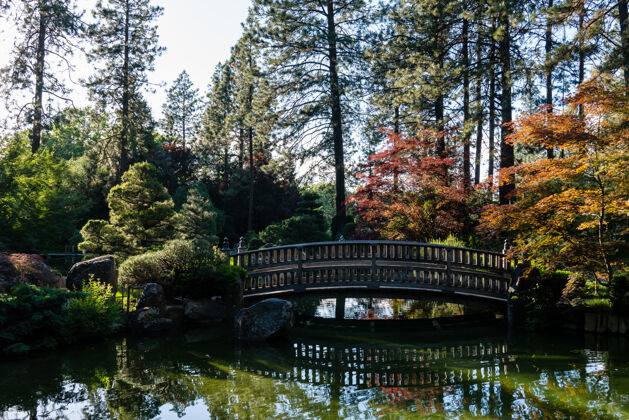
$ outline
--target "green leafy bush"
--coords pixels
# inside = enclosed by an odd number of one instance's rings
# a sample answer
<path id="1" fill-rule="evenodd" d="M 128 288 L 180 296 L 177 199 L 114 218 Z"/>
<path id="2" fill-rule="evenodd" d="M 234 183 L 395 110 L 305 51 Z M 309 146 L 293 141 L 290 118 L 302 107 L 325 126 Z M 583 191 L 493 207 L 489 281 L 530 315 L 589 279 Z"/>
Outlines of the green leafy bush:
<path id="1" fill-rule="evenodd" d="M 451 234 L 444 240 L 437 239 L 433 239 L 428 242 L 432 244 L 459 247 L 465 247 L 466 245 L 464 242 L 455 236 Z"/>
<path id="2" fill-rule="evenodd" d="M 607 313 L 612 310 L 612 304 L 609 299 L 597 298 L 593 298 L 587 299 L 581 301 L 576 305 L 579 307 L 586 308 L 591 311 Z"/>
<path id="3" fill-rule="evenodd" d="M 110 287 L 96 282 L 89 282 L 85 287 L 83 292 L 72 292 L 38 287 L 26 284 L 16 286 L 9 294 L 0 296 L 0 354 L 8 355 L 25 353 L 32 350 L 51 349 L 61 344 L 102 337 L 112 332 L 112 325 L 121 320 L 122 314 L 120 308 L 113 300 Z"/>
<path id="4" fill-rule="evenodd" d="M 221 264 L 215 267 L 207 265 L 199 268 L 193 271 L 179 273 L 174 279 L 171 288 L 173 295 L 194 298 L 207 298 L 218 295 L 223 296 L 231 294 L 235 283 L 239 280 L 244 280 L 247 271 L 242 268 L 237 266 Z"/>
<path id="5" fill-rule="evenodd" d="M 124 287 L 135 286 L 140 286 L 148 283 L 155 282 L 161 284 L 165 282 L 170 272 L 162 258 L 164 253 L 158 251 L 145 253 L 140 255 L 130 257 L 121 264 L 119 268 L 118 281 L 120 285 Z"/>
<path id="6" fill-rule="evenodd" d="M 111 285 L 101 283 L 92 279 L 82 286 L 82 292 L 70 298 L 65 321 L 69 341 L 80 339 L 101 337 L 112 333 L 114 325 L 122 321 L 122 314 L 120 306 L 115 302 Z"/>
<path id="7" fill-rule="evenodd" d="M 610 290 L 610 299 L 614 312 L 626 313 L 629 312 L 629 275 L 625 274 L 618 274 L 611 278 L 609 292 Z"/>
<path id="8" fill-rule="evenodd" d="M 53 348 L 58 345 L 62 335 L 62 330 L 64 326 L 65 310 L 68 300 L 74 293 L 51 289 L 41 288 L 27 284 L 23 284 L 13 288 L 9 294 L 0 296 L 0 352 L 6 354 L 16 354 L 38 349 Z"/>

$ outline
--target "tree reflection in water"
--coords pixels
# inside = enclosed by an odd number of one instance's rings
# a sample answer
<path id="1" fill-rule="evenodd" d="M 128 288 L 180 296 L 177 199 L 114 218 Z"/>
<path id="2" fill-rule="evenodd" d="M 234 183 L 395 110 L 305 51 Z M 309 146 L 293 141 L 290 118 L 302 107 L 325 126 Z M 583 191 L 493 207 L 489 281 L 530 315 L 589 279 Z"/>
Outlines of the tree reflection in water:
<path id="1" fill-rule="evenodd" d="M 369 418 L 383 416 L 424 415 L 514 417 L 628 418 L 629 414 L 629 362 L 626 357 L 624 340 L 606 344 L 553 339 L 539 335 L 525 335 L 513 338 L 502 336 L 463 341 L 419 342 L 407 337 L 394 342 L 376 340 L 296 338 L 272 345 L 241 346 L 232 342 L 228 331 L 205 330 L 168 338 L 126 338 L 81 349 L 67 349 L 56 354 L 32 356 L 28 359 L 0 362 L 0 410 L 5 418 L 116 418 L 122 419 L 196 417 L 233 418 L 307 417 L 326 418 Z"/>

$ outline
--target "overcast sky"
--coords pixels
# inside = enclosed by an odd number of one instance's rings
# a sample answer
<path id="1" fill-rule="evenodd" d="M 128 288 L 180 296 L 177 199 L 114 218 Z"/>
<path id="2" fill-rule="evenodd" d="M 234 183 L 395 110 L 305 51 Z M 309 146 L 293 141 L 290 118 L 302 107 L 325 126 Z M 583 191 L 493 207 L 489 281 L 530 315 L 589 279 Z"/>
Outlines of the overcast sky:
<path id="1" fill-rule="evenodd" d="M 213 71 L 217 63 L 228 59 L 231 46 L 235 44 L 242 31 L 241 24 L 246 17 L 251 0 L 154 0 L 151 3 L 164 7 L 164 13 L 157 21 L 160 45 L 166 47 L 166 51 L 156 60 L 155 71 L 149 74 L 149 81 L 154 84 L 169 84 L 185 69 L 200 92 L 205 93 Z M 17 35 L 12 23 L 2 19 L 0 23 L 0 68 L 8 65 L 11 48 Z M 156 119 L 160 118 L 162 105 L 165 99 L 165 87 L 156 86 L 154 94 L 149 92 L 146 96 Z M 72 79 L 77 81 L 90 75 L 91 69 L 82 54 L 78 54 L 71 59 L 76 66 Z M 87 94 L 81 86 L 70 84 L 74 91 L 71 96 L 76 106 L 83 106 L 88 104 Z M 94 0 L 76 0 L 79 7 L 87 10 L 86 18 L 90 18 Z M 3 100 L 0 109 L 0 118 L 6 118 L 7 113 Z"/>

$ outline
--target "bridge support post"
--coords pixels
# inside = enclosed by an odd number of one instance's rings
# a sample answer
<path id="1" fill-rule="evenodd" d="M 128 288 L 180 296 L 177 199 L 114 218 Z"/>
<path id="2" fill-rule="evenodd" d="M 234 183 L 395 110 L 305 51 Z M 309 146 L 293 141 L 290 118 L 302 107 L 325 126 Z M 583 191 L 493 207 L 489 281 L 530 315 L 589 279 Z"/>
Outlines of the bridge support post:
<path id="1" fill-rule="evenodd" d="M 336 299 L 335 312 L 335 319 L 338 320 L 342 320 L 344 319 L 345 311 L 345 297 L 337 297 Z"/>

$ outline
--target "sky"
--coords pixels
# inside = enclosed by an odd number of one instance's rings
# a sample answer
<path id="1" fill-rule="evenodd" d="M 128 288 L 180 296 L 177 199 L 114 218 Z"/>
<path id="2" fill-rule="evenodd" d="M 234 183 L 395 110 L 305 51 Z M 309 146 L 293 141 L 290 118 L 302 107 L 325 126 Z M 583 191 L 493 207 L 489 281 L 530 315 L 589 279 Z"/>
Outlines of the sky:
<path id="1" fill-rule="evenodd" d="M 200 92 L 205 94 L 215 67 L 220 61 L 225 61 L 229 56 L 231 46 L 235 44 L 242 32 L 241 23 L 245 20 L 251 0 L 153 0 L 152 4 L 162 6 L 164 10 L 163 15 L 155 22 L 158 26 L 159 44 L 167 48 L 155 63 L 155 70 L 148 75 L 149 81 L 155 91 L 146 93 L 146 97 L 156 119 L 160 119 L 162 106 L 166 96 L 165 91 L 179 73 L 186 69 L 191 79 Z M 11 21 L 0 20 L 0 68 L 8 64 L 12 45 L 18 35 Z M 75 81 L 88 77 L 92 69 L 80 52 L 70 59 L 76 67 L 71 78 Z M 89 104 L 86 91 L 78 83 L 67 83 L 73 90 L 71 96 L 76 106 L 84 106 Z M 87 10 L 86 19 L 91 16 L 91 9 L 96 2 L 92 0 L 76 0 L 79 8 Z M 7 110 L 3 100 L 0 106 L 0 119 L 7 119 Z M 23 103 L 24 99 L 17 99 Z"/>

